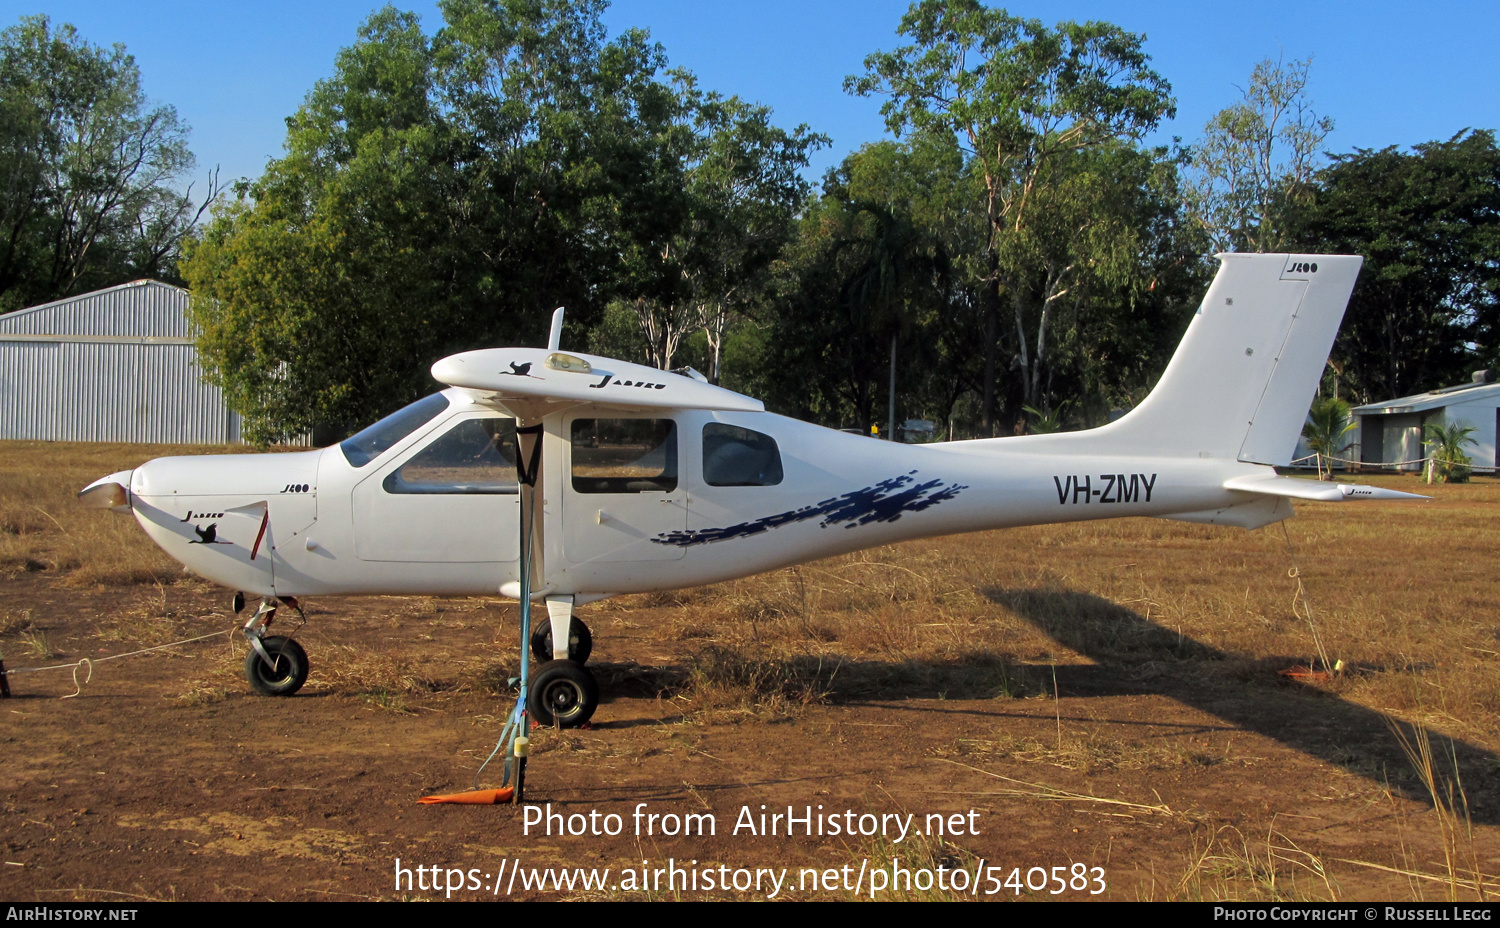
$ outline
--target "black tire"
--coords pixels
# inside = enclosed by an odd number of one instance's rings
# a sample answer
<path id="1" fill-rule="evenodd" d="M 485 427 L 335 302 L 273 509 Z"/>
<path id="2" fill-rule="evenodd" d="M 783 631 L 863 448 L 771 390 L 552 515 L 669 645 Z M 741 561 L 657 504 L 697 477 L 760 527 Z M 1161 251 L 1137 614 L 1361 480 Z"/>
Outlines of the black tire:
<path id="1" fill-rule="evenodd" d="M 245 672 L 252 689 L 259 694 L 267 696 L 289 696 L 297 692 L 306 681 L 309 670 L 309 662 L 305 651 L 299 643 L 292 639 L 280 636 L 262 638 L 261 643 L 275 666 L 269 668 L 253 646 L 245 660 Z"/>
<path id="2" fill-rule="evenodd" d="M 575 617 L 570 620 L 568 659 L 581 665 L 586 664 L 592 648 L 591 632 L 585 624 Z M 544 619 L 539 627 L 535 628 L 530 639 L 532 656 L 538 663 L 545 663 L 553 660 L 553 636 L 550 620 Z"/>
<path id="3" fill-rule="evenodd" d="M 540 665 L 529 682 L 527 707 L 530 718 L 543 727 L 575 728 L 585 724 L 592 716 L 598 704 L 599 696 L 597 685 L 592 674 L 585 668 L 572 660 L 554 660 Z"/>

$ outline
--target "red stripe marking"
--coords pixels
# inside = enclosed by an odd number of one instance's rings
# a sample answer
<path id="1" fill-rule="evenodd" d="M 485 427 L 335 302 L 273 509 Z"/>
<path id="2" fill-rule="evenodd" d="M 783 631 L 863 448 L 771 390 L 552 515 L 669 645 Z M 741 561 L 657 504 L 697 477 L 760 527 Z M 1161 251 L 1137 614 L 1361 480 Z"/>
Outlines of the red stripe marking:
<path id="1" fill-rule="evenodd" d="M 262 521 L 256 539 L 252 548 L 252 553 L 250 559 L 253 561 L 256 557 L 260 545 L 265 533 L 268 524 L 269 514 L 268 506 L 266 511 L 263 515 Z"/>

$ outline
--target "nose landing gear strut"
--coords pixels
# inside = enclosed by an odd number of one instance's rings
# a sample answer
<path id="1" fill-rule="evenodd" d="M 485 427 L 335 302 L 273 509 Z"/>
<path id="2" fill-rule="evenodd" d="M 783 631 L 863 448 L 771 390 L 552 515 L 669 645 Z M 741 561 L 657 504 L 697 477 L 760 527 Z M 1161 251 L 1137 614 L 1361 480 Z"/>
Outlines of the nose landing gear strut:
<path id="1" fill-rule="evenodd" d="M 289 696 L 297 692 L 306 681 L 310 667 L 306 652 L 292 636 L 273 636 L 266 634 L 281 605 L 285 605 L 296 611 L 300 623 L 292 634 L 306 624 L 305 614 L 294 597 L 266 597 L 243 627 L 243 633 L 252 648 L 245 660 L 245 673 L 252 689 L 261 695 L 274 696 Z M 242 611 L 244 604 L 243 593 L 236 593 L 234 600 L 235 612 Z"/>

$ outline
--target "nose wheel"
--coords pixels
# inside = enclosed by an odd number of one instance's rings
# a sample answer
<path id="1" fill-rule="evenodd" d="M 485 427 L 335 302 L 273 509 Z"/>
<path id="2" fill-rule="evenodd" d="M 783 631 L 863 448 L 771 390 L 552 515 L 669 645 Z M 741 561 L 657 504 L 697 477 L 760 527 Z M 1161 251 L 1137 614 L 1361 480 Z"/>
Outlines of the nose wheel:
<path id="1" fill-rule="evenodd" d="M 305 651 L 296 640 L 280 636 L 263 637 L 259 642 L 266 653 L 265 658 L 253 648 L 247 655 L 245 663 L 245 672 L 252 689 L 261 695 L 272 696 L 289 696 L 298 691 L 305 682 L 309 671 L 309 662 Z"/>
<path id="2" fill-rule="evenodd" d="M 544 727 L 579 728 L 592 717 L 599 700 L 598 687 L 592 674 L 580 664 L 571 660 L 552 660 L 540 666 L 529 683 L 527 710 L 531 719 Z"/>
<path id="3" fill-rule="evenodd" d="M 306 681 L 309 670 L 308 656 L 301 645 L 291 637 L 266 635 L 267 630 L 274 619 L 279 606 L 285 604 L 296 611 L 303 624 L 306 620 L 297 600 L 291 597 L 264 599 L 242 630 L 251 646 L 244 665 L 245 673 L 252 689 L 257 693 L 268 696 L 290 696 L 297 692 Z M 239 613 L 244 607 L 243 593 L 235 593 L 234 610 Z"/>

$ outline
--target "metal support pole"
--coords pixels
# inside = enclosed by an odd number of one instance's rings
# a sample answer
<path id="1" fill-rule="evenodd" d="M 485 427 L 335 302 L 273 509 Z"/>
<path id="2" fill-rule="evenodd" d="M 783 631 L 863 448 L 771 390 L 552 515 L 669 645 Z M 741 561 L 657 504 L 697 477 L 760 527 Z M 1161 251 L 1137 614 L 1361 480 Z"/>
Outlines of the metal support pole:
<path id="1" fill-rule="evenodd" d="M 899 441 L 896 431 L 896 377 L 898 333 L 893 333 L 891 343 L 888 401 L 888 429 L 886 439 L 892 441 Z"/>
<path id="2" fill-rule="evenodd" d="M 529 721 L 527 703 L 529 696 L 531 617 L 531 582 L 534 543 L 535 491 L 540 472 L 543 424 L 539 423 L 517 427 L 517 473 L 519 486 L 520 556 L 520 687 L 511 744 L 506 746 L 509 762 L 512 767 L 513 803 L 518 805 L 523 802 L 525 771 L 529 749 Z"/>

